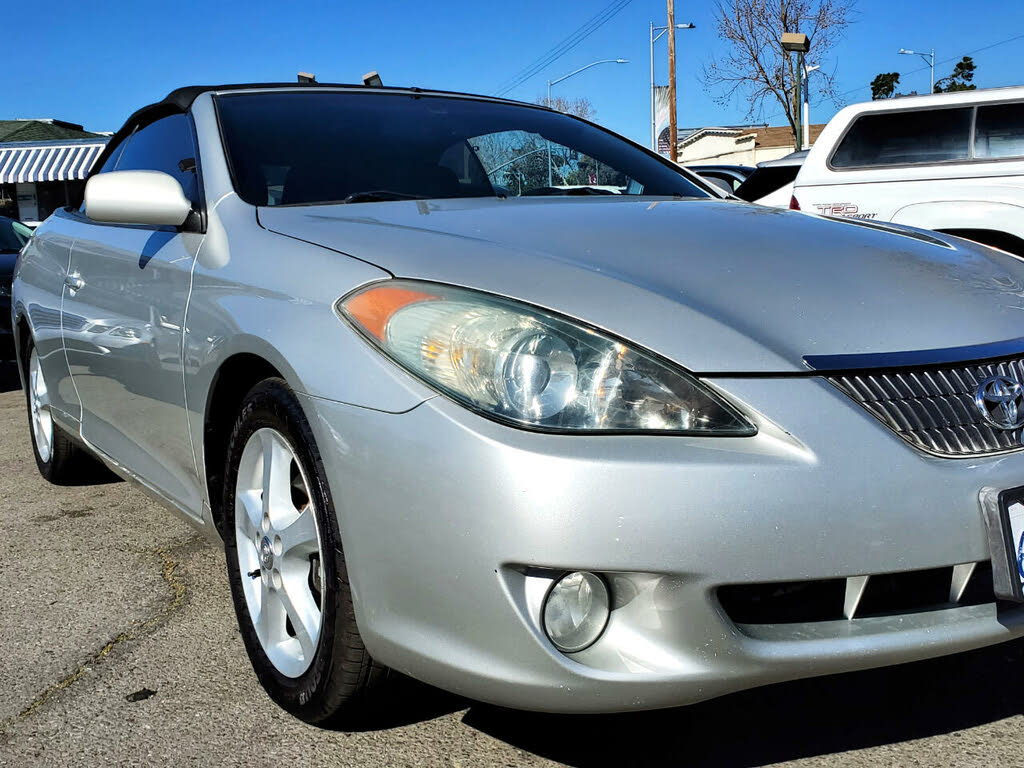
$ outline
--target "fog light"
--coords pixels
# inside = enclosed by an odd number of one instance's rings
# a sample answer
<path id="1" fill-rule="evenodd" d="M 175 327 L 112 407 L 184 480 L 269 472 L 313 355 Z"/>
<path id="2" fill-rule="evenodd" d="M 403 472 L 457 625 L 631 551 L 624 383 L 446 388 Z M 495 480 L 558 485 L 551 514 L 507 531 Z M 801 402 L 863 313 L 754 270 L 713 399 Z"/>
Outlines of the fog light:
<path id="1" fill-rule="evenodd" d="M 552 642 L 561 652 L 570 653 L 580 651 L 592 645 L 602 634 L 609 616 L 609 595 L 604 581 L 597 575 L 587 572 L 574 572 L 566 575 L 556 582 L 547 595 L 543 610 L 543 620 L 545 631 Z"/>

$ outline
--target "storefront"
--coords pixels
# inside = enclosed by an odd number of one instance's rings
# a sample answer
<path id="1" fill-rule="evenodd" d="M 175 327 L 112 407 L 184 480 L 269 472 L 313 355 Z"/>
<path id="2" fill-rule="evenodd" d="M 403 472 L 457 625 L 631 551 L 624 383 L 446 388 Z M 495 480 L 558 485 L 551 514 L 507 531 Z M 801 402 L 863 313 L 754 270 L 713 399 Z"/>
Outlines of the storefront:
<path id="1" fill-rule="evenodd" d="M 106 135 L 90 138 L 36 141 L 18 141 L 0 142 L 0 215 L 20 220 L 36 226 L 58 208 L 75 203 L 82 195 L 85 178 L 107 142 Z"/>

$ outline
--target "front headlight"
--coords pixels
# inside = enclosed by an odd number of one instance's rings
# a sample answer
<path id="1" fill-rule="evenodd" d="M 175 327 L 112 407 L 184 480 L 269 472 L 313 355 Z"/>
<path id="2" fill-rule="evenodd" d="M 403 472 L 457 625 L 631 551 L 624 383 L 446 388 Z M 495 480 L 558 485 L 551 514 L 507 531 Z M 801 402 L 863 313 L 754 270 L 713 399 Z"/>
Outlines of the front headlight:
<path id="1" fill-rule="evenodd" d="M 684 371 L 602 333 L 528 305 L 471 290 L 417 281 L 392 280 L 368 286 L 339 300 L 339 313 L 387 356 L 432 387 L 475 410 L 516 425 L 552 431 L 621 432 L 668 432 L 697 435 L 750 436 L 757 430 L 722 397 Z"/>

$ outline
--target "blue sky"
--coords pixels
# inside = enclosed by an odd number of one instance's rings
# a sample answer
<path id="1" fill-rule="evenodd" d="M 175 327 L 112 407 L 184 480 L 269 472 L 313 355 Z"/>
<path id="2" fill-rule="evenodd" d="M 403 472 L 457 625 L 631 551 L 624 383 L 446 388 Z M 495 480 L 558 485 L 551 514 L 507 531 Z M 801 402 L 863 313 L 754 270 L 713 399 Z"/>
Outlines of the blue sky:
<path id="1" fill-rule="evenodd" d="M 492 93 L 609 4 L 609 0 L 489 2 L 485 0 L 394 0 L 287 3 L 260 1 L 158 3 L 141 0 L 134 2 L 94 2 L 14 3 L 4 11 L 9 45 L 12 29 L 24 32 L 23 46 L 8 52 L 0 92 L 0 117 L 54 117 L 80 123 L 93 130 L 115 130 L 135 108 L 158 99 L 179 84 L 292 80 L 298 70 L 315 72 L 321 81 L 355 82 L 369 69 L 379 69 L 386 83 Z M 835 73 L 847 103 L 870 99 L 868 84 L 877 72 L 915 70 L 925 66 L 917 57 L 896 56 L 898 48 L 936 48 L 936 60 L 953 59 L 1024 32 L 1024 4 L 1018 0 L 979 2 L 859 0 L 854 23 L 824 66 Z M 533 101 L 544 94 L 547 82 L 596 59 L 626 57 L 630 64 L 595 67 L 555 87 L 556 95 L 589 97 L 601 123 L 645 144 L 649 136 L 648 22 L 665 23 L 665 0 L 633 0 L 624 10 L 566 55 L 507 95 Z M 744 102 L 720 106 L 698 81 L 700 66 L 724 47 L 713 29 L 712 1 L 677 0 L 677 22 L 693 21 L 698 28 L 678 33 L 679 117 L 680 126 L 735 124 L 745 120 Z M 972 54 L 978 66 L 975 82 L 981 87 L 1024 84 L 1024 37 Z M 928 91 L 928 73 L 927 69 L 903 77 L 902 89 Z M 812 102 L 812 122 L 824 122 L 838 110 L 834 104 Z M 657 46 L 656 69 L 660 83 L 667 79 L 665 38 Z M 936 65 L 936 78 L 948 74 L 953 62 Z M 764 114 L 772 124 L 782 123 L 778 109 Z"/>

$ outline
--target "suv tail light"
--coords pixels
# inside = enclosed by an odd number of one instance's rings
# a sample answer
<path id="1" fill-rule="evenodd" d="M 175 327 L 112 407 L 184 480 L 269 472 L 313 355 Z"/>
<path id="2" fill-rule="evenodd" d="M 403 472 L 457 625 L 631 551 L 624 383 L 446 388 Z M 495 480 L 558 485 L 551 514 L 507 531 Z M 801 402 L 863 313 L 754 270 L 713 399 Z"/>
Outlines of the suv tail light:
<path id="1" fill-rule="evenodd" d="M 800 206 L 795 196 L 796 195 L 792 195 L 790 200 L 789 207 L 792 210 L 797 210 L 797 211 L 801 210 Z"/>

